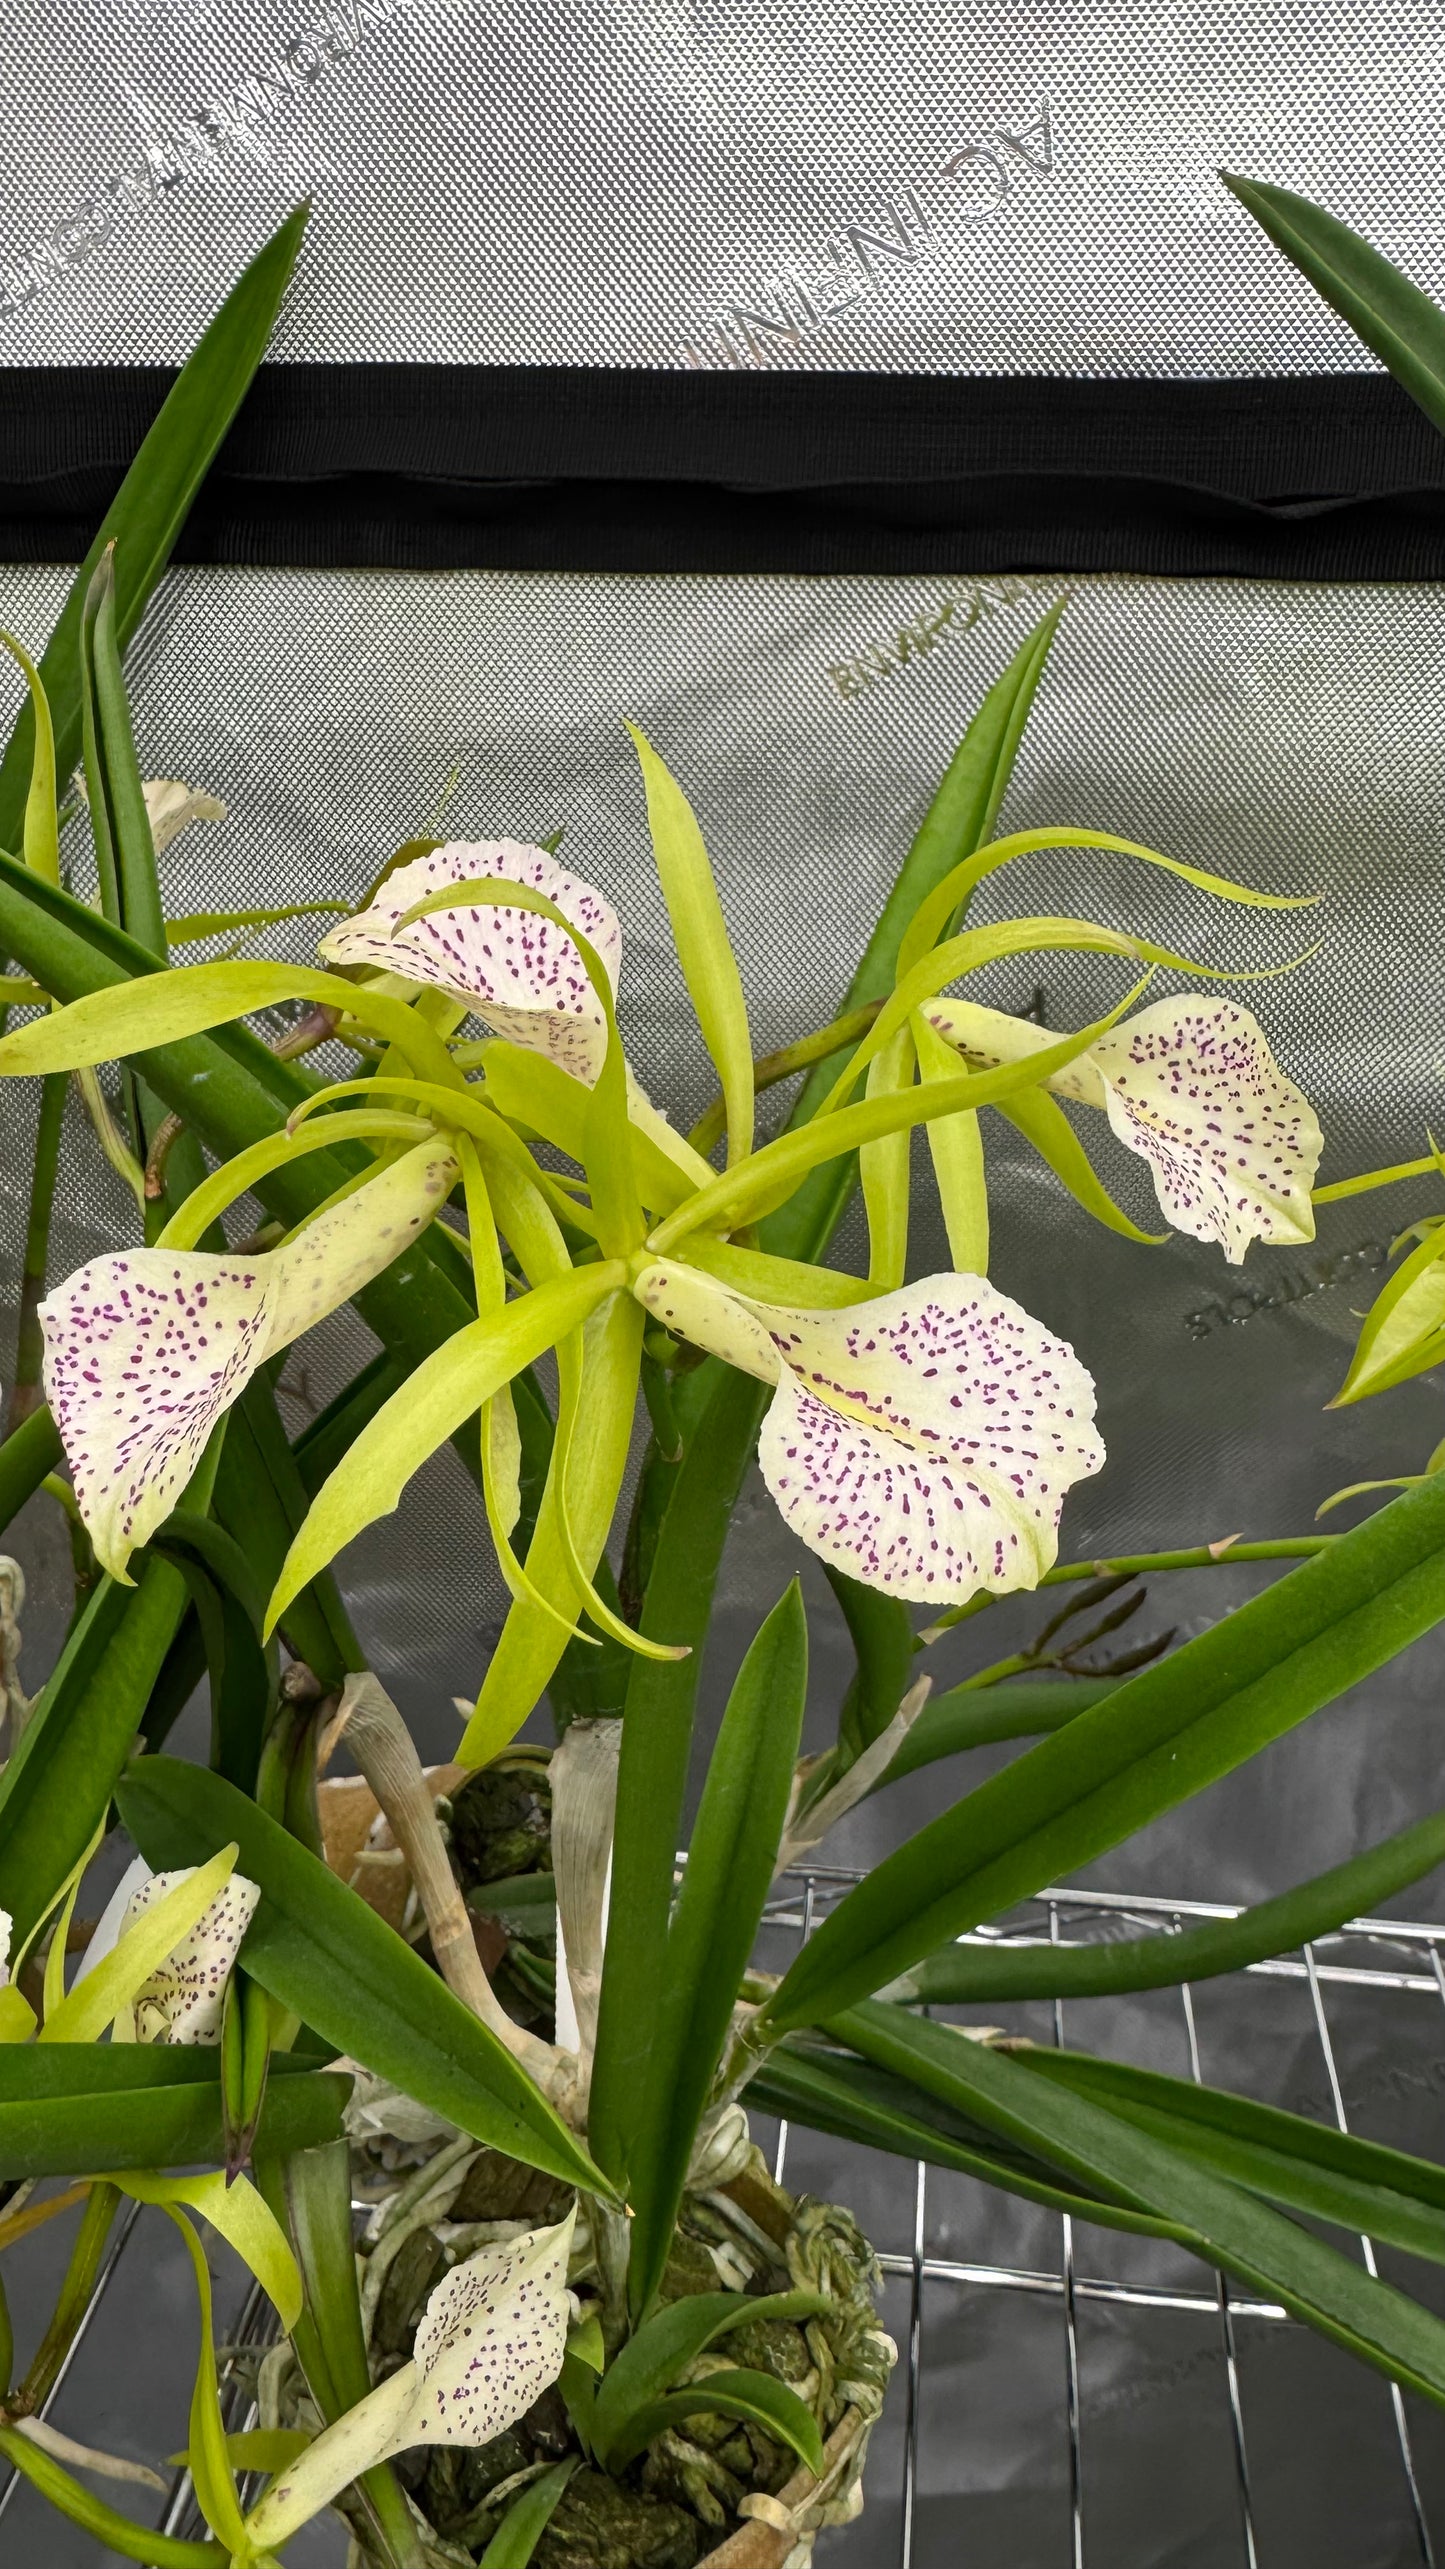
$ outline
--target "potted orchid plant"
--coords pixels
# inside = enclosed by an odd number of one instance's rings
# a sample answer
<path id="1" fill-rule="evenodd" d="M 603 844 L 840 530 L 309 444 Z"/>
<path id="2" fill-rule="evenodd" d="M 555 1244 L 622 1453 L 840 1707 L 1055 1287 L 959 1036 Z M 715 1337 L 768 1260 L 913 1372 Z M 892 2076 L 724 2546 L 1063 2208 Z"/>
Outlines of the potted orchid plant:
<path id="1" fill-rule="evenodd" d="M 292 225 L 253 268 L 184 372 L 43 656 L 18 650 L 30 700 L 0 777 L 0 933 L 13 955 L 0 1077 L 44 1083 L 17 1400 L 0 1464 L 4 1520 L 44 1483 L 75 1532 L 78 1612 L 33 1705 L 9 1656 L 10 1752 L 1 1777 L 0 2254 L 43 2220 L 75 2219 L 63 2294 L 35 2349 L 0 2328 L 0 2454 L 112 2551 L 165 2565 L 271 2562 L 322 2508 L 342 2510 L 359 2563 L 781 2568 L 853 2512 L 890 2365 L 869 2249 L 847 2209 L 792 2197 L 770 2177 L 748 2127 L 751 2108 L 973 2175 L 1085 2220 L 1173 2237 L 1428 2398 L 1445 2399 L 1445 2323 L 1333 2247 L 1308 2220 L 1445 2257 L 1445 2177 L 1438 2168 L 1232 2096 L 920 2012 L 1154 1986 L 1225 1971 L 1336 1926 L 1445 1858 L 1439 1815 L 1244 1916 L 1174 1937 L 1069 1951 L 970 1941 L 971 1932 L 1227 1772 L 1445 1616 L 1445 1484 L 1425 1478 L 1363 1526 L 1100 1563 L 1058 1558 L 1067 1492 L 1104 1463 L 1086 1362 L 989 1276 L 987 1117 L 1007 1117 L 1087 1217 L 1149 1244 L 1107 1190 L 1089 1142 L 1106 1131 L 1149 1165 L 1161 1218 L 1229 1259 L 1312 1237 L 1321 1125 L 1237 997 L 1151 995 L 1154 971 L 1201 978 L 1184 955 L 1092 920 L 1029 914 L 970 924 L 975 888 L 1044 849 L 1090 846 L 1224 903 L 1297 906 L 1099 831 L 1000 832 L 998 810 L 1060 615 L 1048 615 L 972 717 L 835 1016 L 759 1062 L 701 823 L 664 759 L 634 731 L 658 876 L 718 1102 L 684 1138 L 629 1068 L 623 923 L 569 854 L 521 842 L 410 841 L 322 936 L 318 963 L 171 960 L 165 829 L 205 819 L 202 797 L 140 777 L 121 670 L 125 637 L 264 340 L 296 246 Z M 59 2433 L 45 2414 L 124 2196 L 162 2206 L 183 2233 L 198 2285 L 200 2354 L 184 2449 L 209 2539 L 150 2532 L 101 2492 L 138 2468 Z M 430 1775 L 350 1628 L 334 1566 L 448 1439 L 461 1451 L 511 1604 L 448 1769 Z M 680 1865 L 699 1663 L 730 1518 L 753 1457 L 785 1526 L 823 1565 L 858 1662 L 828 1746 L 800 1756 L 810 1636 L 799 1582 L 784 1585 L 736 1673 Z M 769 1893 L 866 1794 L 986 1740 L 1038 1743 L 939 1814 L 842 1897 L 780 1976 L 756 1967 Z M 46 1151 L 69 1080 L 136 1196 L 135 1244 L 49 1279 Z M 1295 1561 L 1276 1585 L 1167 1657 L 1158 1641 L 1090 1665 L 1078 1653 L 1122 1626 L 1133 1572 L 1233 1558 Z M 280 2335 L 255 2368 L 256 2425 L 227 2435 L 198 2218 L 225 2236 L 270 2297 Z M 349 1300 L 381 1353 L 294 1444 L 275 1410 L 275 1360 Z M 1063 948 L 1101 958 L 1097 1015 L 1048 1031 L 979 1003 L 971 977 L 997 958 Z M 1065 1588 L 1034 1649 L 935 1692 L 939 1646 L 1004 1595 Z M 75 1966 L 67 1961 L 86 1867 L 116 1825 L 139 1852 Z M 923 1128 L 951 1264 L 910 1276 L 911 1134 Z M 80 757 L 99 908 L 64 886 L 57 788 Z M 167 1730 L 199 1681 L 211 1695 L 210 1759 L 167 1755 Z M 867 1273 L 832 1263 L 833 1233 L 856 1184 L 867 1215 Z M 792 1080 L 786 1123 L 758 1139 L 758 1093 Z M 645 1454 L 624 1525 L 615 1521 L 640 1418 Z M 347 1049 L 345 1076 L 316 1072 L 322 1043 Z M 545 1703 L 556 1745 L 519 1736 Z M 120 1064 L 120 1123 L 99 1074 Z"/>

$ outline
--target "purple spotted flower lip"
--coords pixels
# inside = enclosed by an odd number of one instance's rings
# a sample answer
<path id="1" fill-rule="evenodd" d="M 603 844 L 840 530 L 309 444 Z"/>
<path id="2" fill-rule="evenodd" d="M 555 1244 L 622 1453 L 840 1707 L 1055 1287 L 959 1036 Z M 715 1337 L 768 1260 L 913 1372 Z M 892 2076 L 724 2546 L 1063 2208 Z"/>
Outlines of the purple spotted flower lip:
<path id="1" fill-rule="evenodd" d="M 1104 1081 L 1109 1122 L 1117 1137 L 1151 1164 L 1160 1209 L 1175 1229 L 1222 1244 L 1228 1263 L 1241 1263 L 1251 1240 L 1300 1243 L 1315 1236 L 1311 1189 L 1324 1145 L 1318 1120 L 1303 1092 L 1278 1069 L 1257 1019 L 1230 1000 L 1168 1000 L 1143 1011 L 1090 1048 L 1088 1058 Z"/>
<path id="2" fill-rule="evenodd" d="M 558 2375 L 563 2360 L 569 2312 L 567 2269 L 576 2209 L 560 2224 L 481 2251 L 449 2273 L 432 2294 L 416 2334 L 414 2356 L 419 2378 L 413 2440 L 473 2446 L 486 2444 L 525 2412 Z"/>
<path id="3" fill-rule="evenodd" d="M 929 1606 L 955 1602 L 983 1589 L 998 1593 L 1034 1587 L 1056 1556 L 1058 1519 L 1068 1488 L 1101 1468 L 1105 1449 L 1094 1431 L 1095 1385 L 1071 1349 L 981 1277 L 944 1274 L 844 1310 L 786 1310 L 744 1300 L 693 1270 L 659 1261 L 639 1274 L 633 1290 L 665 1324 L 777 1387 L 758 1444 L 762 1475 L 788 1524 L 810 1548 L 863 1584 Z"/>
<path id="4" fill-rule="evenodd" d="M 1117 1139 L 1150 1163 L 1160 1210 L 1174 1229 L 1221 1244 L 1228 1263 L 1240 1264 L 1251 1241 L 1301 1243 L 1315 1237 L 1311 1192 L 1324 1142 L 1310 1102 L 1275 1062 L 1262 1029 L 1252 1013 L 1231 1000 L 1169 998 L 1135 1014 L 1048 1081 L 1052 1090 L 1104 1109 Z M 928 1020 L 972 1059 L 1018 1060 L 1059 1040 L 1049 1031 L 968 1003 L 945 998 L 926 1004 Z"/>
<path id="5" fill-rule="evenodd" d="M 41 1304 L 45 1389 L 73 1478 L 76 1500 L 101 1565 L 125 1582 L 129 1554 L 161 1526 L 190 1480 L 213 1428 L 261 1364 L 341 1304 L 393 1260 L 438 1211 L 457 1175 L 457 1162 L 445 1146 L 435 1141 L 419 1145 L 275 1251 L 251 1259 L 154 1247 L 97 1259 L 71 1276 Z"/>
<path id="6" fill-rule="evenodd" d="M 560 2224 L 484 2248 L 451 2270 L 434 2289 L 417 2330 L 413 2357 L 317 2437 L 297 2460 L 278 2472 L 246 2523 L 255 2556 L 276 2550 L 362 2470 L 422 2442 L 472 2447 L 487 2444 L 524 2414 L 560 2374 L 573 2304 L 566 2283 L 575 2217 L 575 2205 Z"/>
<path id="7" fill-rule="evenodd" d="M 219 2043 L 226 1984 L 261 1895 L 258 1884 L 234 1873 L 195 1925 L 140 1989 L 133 2003 L 134 2030 L 138 2041 L 185 2045 L 213 2045 Z M 154 1874 L 134 1892 L 125 1911 L 121 1934 L 197 1869 L 192 1867 Z"/>
<path id="8" fill-rule="evenodd" d="M 427 894 L 464 880 L 506 879 L 526 884 L 548 899 L 593 945 L 614 992 L 620 967 L 621 933 L 616 915 L 601 893 L 568 872 L 548 851 L 512 840 L 449 843 L 391 873 L 366 910 L 328 933 L 318 950 L 328 963 L 371 965 L 435 987 L 462 1001 L 496 1033 L 524 1047 L 543 1051 L 588 1086 L 598 1077 L 606 1047 L 606 1022 L 575 942 L 549 920 L 529 910 L 488 904 L 448 908 L 413 922 L 397 936 L 396 923 Z"/>

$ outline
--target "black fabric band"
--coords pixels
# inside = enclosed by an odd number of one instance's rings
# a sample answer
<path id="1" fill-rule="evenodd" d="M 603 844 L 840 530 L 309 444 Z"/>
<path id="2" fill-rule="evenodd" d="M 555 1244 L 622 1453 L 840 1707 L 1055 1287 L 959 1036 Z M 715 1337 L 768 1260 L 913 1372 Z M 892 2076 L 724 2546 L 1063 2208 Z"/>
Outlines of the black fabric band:
<path id="1" fill-rule="evenodd" d="M 1445 571 L 1445 442 L 1389 377 L 1373 374 L 1189 382 L 347 365 L 263 368 L 176 548 L 180 559 L 428 569 L 473 566 L 580 570 L 877 572 L 1031 569 L 1358 579 L 1440 577 Z M 0 556 L 17 562 L 78 557 L 173 379 L 163 368 L 41 369 L 8 372 L 0 412 Z"/>

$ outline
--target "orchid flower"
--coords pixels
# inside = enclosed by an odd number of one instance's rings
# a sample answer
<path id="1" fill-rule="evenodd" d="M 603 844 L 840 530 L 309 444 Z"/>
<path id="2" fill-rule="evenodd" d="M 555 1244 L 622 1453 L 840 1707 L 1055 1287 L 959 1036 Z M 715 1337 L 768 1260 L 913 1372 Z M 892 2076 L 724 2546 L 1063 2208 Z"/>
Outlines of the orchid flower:
<path id="1" fill-rule="evenodd" d="M 45 1344 L 44 1386 L 72 1473 L 77 1504 L 103 1569 L 128 1584 L 128 1556 L 159 1527 L 186 1486 L 214 1427 L 262 1363 L 349 1299 L 405 1249 L 445 1202 L 459 1165 L 445 1144 L 432 1140 L 414 1148 L 359 1189 L 324 1209 L 274 1251 L 251 1257 L 149 1247 L 95 1260 L 68 1278 L 39 1306 Z"/>
<path id="2" fill-rule="evenodd" d="M 1256 1018 L 1230 999 L 1170 998 L 1144 1009 L 1110 1032 L 1046 1083 L 1057 1092 L 1106 1111 L 1112 1131 L 1125 1146 L 1150 1163 L 1160 1209 L 1171 1226 L 1200 1239 L 1219 1241 L 1230 1264 L 1240 1264 L 1251 1241 L 1300 1243 L 1315 1236 L 1311 1189 L 1324 1145 L 1318 1120 L 1303 1093 L 1278 1067 Z M 952 998 L 928 1001 L 922 1012 L 933 1027 L 968 1057 L 990 1064 L 1023 1058 L 1058 1041 L 1057 1035 L 1023 1020 Z"/>
<path id="3" fill-rule="evenodd" d="M 201 1917 L 139 1989 L 129 2009 L 134 2040 L 147 2044 L 213 2046 L 220 2041 L 225 1988 L 261 1895 L 258 1884 L 233 1872 Z M 120 1936 L 198 1868 L 188 1867 L 151 1874 L 131 1892 L 119 1928 Z"/>
<path id="4" fill-rule="evenodd" d="M 142 791 L 154 846 L 158 857 L 194 820 L 217 821 L 227 818 L 227 806 L 208 791 L 171 779 L 144 781 Z"/>
<path id="5" fill-rule="evenodd" d="M 788 1524 L 810 1548 L 864 1585 L 919 1603 L 1034 1587 L 1056 1556 L 1058 1520 L 1068 1488 L 1101 1468 L 1105 1452 L 1094 1430 L 1094 1382 L 1073 1351 L 985 1279 L 967 1274 L 940 1275 L 843 1309 L 786 1309 L 755 1301 L 676 1261 L 657 1260 L 639 1270 L 632 1290 L 666 1327 L 776 1388 L 758 1443 L 762 1476 Z"/>
<path id="6" fill-rule="evenodd" d="M 465 881 L 511 879 L 544 895 L 591 943 L 614 991 L 620 966 L 621 932 L 616 915 L 602 894 L 566 870 L 543 848 L 510 840 L 447 843 L 388 874 L 364 910 L 329 932 L 318 948 L 329 965 L 368 965 L 445 992 L 509 1041 L 547 1055 L 584 1084 L 593 1085 L 602 1067 L 608 1038 L 605 1017 L 576 945 L 554 922 L 529 910 L 491 903 L 445 907 L 398 928 L 407 913 L 430 894 Z"/>
<path id="7" fill-rule="evenodd" d="M 279 2472 L 246 2522 L 253 2554 L 275 2551 L 357 2474 L 413 2445 L 432 2444 L 477 2447 L 488 2444 L 526 2412 L 561 2372 L 571 2307 L 567 2271 L 576 2207 L 560 2223 L 481 2250 L 447 2274 L 432 2292 L 418 2329 L 412 2358 L 318 2437 L 297 2460 Z"/>

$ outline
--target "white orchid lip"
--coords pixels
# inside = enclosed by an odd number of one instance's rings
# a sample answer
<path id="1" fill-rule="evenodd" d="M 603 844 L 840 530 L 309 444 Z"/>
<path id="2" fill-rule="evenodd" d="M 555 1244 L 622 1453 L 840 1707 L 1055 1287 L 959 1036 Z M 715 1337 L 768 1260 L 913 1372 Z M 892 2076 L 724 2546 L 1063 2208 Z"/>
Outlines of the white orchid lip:
<path id="1" fill-rule="evenodd" d="M 192 1929 L 187 1933 L 136 1994 L 131 2011 L 138 2042 L 207 2046 L 219 2043 L 225 1988 L 261 1895 L 258 1884 L 234 1872 Z M 121 1933 L 197 1869 L 188 1867 L 153 1874 L 134 1891 L 125 1910 Z"/>
<path id="2" fill-rule="evenodd" d="M 1105 1110 L 1114 1136 L 1151 1165 L 1159 1208 L 1174 1229 L 1221 1245 L 1228 1263 L 1240 1264 L 1252 1240 L 1298 1244 L 1315 1237 L 1311 1191 L 1324 1145 L 1318 1119 L 1302 1091 L 1280 1070 L 1254 1014 L 1231 1000 L 1169 998 L 1131 1016 L 1048 1082 L 1049 1088 Z M 986 1061 L 1020 1059 L 1058 1039 L 1045 1028 L 964 1002 L 944 999 L 928 1003 L 925 1014 L 938 1031 L 968 1055 Z"/>
<path id="3" fill-rule="evenodd" d="M 657 1261 L 638 1275 L 633 1291 L 667 1325 L 777 1387 L 758 1442 L 762 1475 L 784 1518 L 810 1548 L 867 1585 L 918 1603 L 1033 1587 L 1055 1558 L 1062 1501 L 1073 1483 L 1101 1469 L 1105 1451 L 1094 1430 L 1094 1383 L 1072 1350 L 983 1278 L 961 1274 L 935 1276 L 876 1300 L 839 1310 L 786 1310 L 746 1300 L 676 1262 Z"/>
<path id="4" fill-rule="evenodd" d="M 1315 1237 L 1311 1189 L 1324 1146 L 1320 1124 L 1303 1092 L 1278 1069 L 1257 1019 L 1233 1001 L 1165 1001 L 1139 1013 L 1091 1048 L 1089 1056 L 1104 1082 L 1109 1125 L 1119 1139 L 1150 1163 L 1161 1210 L 1174 1227 L 1203 1240 L 1218 1240 L 1229 1263 L 1240 1264 L 1251 1241 L 1300 1243 Z"/>
<path id="5" fill-rule="evenodd" d="M 571 2307 L 566 2274 L 576 2215 L 574 2207 L 559 2224 L 481 2250 L 447 2274 L 433 2291 L 417 2331 L 413 2357 L 324 2432 L 294 2463 L 278 2474 L 246 2523 L 255 2552 L 275 2550 L 361 2471 L 419 2442 L 476 2447 L 490 2442 L 526 2412 L 561 2371 Z"/>
<path id="6" fill-rule="evenodd" d="M 438 1211 L 456 1178 L 457 1162 L 444 1143 L 422 1144 L 315 1219 L 280 1249 L 252 1258 L 153 1247 L 95 1260 L 66 1280 L 39 1307 L 45 1345 L 44 1386 L 71 1470 L 77 1503 L 103 1569 L 124 1582 L 129 1554 L 160 1527 L 191 1478 L 213 1428 L 263 1362 L 345 1301 L 396 1257 Z"/>
<path id="7" fill-rule="evenodd" d="M 587 1086 L 596 1082 L 608 1042 L 605 1017 L 576 944 L 555 923 L 535 912 L 496 903 L 448 906 L 397 930 L 406 913 L 428 894 L 465 881 L 512 880 L 541 893 L 592 945 L 614 992 L 620 967 L 621 931 L 616 914 L 600 892 L 572 874 L 544 849 L 513 840 L 448 843 L 390 873 L 365 910 L 327 933 L 318 950 L 329 964 L 366 964 L 445 991 L 464 1003 L 496 1033 L 530 1049 L 542 1050 Z"/>

